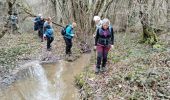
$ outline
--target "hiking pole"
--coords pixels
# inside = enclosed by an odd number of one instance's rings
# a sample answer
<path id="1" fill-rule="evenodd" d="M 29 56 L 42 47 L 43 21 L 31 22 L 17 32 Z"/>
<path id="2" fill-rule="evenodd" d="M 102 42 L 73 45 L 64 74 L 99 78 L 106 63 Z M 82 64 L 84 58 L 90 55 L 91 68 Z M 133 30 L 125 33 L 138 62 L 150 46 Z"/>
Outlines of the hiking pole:
<path id="1" fill-rule="evenodd" d="M 61 27 L 63 28 L 65 27 L 57 23 L 53 22 L 52 21 L 53 24 Z"/>

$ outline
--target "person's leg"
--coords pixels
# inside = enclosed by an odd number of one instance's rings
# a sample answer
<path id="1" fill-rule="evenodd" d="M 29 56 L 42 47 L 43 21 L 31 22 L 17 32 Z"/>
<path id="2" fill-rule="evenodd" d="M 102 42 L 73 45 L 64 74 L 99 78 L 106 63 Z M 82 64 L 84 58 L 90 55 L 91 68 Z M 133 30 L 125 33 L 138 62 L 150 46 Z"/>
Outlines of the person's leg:
<path id="1" fill-rule="evenodd" d="M 96 73 L 98 73 L 100 68 L 102 58 L 103 54 L 103 47 L 101 46 L 97 46 L 97 60 L 96 69 Z"/>
<path id="2" fill-rule="evenodd" d="M 38 32 L 38 36 L 41 38 L 41 32 L 39 28 Z"/>
<path id="3" fill-rule="evenodd" d="M 53 42 L 54 38 L 52 36 L 50 39 L 50 49 L 51 47 L 51 43 Z"/>
<path id="4" fill-rule="evenodd" d="M 40 32 L 39 34 L 41 35 L 39 35 L 41 39 L 41 42 L 43 42 L 43 27 L 42 29 L 41 27 Z"/>
<path id="5" fill-rule="evenodd" d="M 71 50 L 72 46 L 72 39 L 69 39 L 68 42 L 68 53 L 71 54 L 72 54 Z"/>
<path id="6" fill-rule="evenodd" d="M 106 66 L 108 53 L 110 49 L 110 46 L 106 46 L 108 47 L 104 47 L 103 54 L 102 69 L 103 72 Z"/>
<path id="7" fill-rule="evenodd" d="M 50 37 L 47 36 L 47 49 L 51 48 L 50 47 Z"/>
<path id="8" fill-rule="evenodd" d="M 66 46 L 65 53 L 68 54 L 69 54 L 69 41 L 65 36 L 64 38 Z"/>

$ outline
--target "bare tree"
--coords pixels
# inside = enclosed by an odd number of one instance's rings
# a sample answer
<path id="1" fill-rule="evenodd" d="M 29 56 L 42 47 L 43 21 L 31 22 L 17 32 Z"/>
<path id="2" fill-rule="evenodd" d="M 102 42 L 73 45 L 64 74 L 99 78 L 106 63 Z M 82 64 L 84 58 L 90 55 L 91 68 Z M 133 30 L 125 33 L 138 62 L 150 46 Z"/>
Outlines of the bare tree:
<path id="1" fill-rule="evenodd" d="M 141 15 L 139 15 L 141 20 L 140 20 L 142 25 L 143 31 L 143 40 L 144 42 L 148 42 L 150 44 L 155 44 L 157 42 L 157 38 L 156 34 L 153 29 L 150 25 L 149 22 L 148 7 L 148 0 L 138 0 L 139 4 L 144 8 L 142 9 L 141 9 L 139 14 Z"/>
<path id="2" fill-rule="evenodd" d="M 170 0 L 167 0 L 167 23 L 168 31 L 170 31 Z"/>

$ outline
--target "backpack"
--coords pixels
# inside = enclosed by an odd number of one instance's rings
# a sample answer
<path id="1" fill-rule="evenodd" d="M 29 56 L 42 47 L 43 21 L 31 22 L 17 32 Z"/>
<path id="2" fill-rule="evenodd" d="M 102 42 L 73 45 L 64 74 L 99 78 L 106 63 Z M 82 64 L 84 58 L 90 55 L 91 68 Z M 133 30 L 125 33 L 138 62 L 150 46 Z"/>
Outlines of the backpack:
<path id="1" fill-rule="evenodd" d="M 39 28 L 39 22 L 40 18 L 38 17 L 37 17 L 33 20 L 35 21 L 34 24 L 34 31 L 37 31 Z"/>
<path id="2" fill-rule="evenodd" d="M 61 35 L 63 35 L 63 37 L 66 33 L 66 28 L 70 25 L 66 25 L 66 27 L 64 27 L 61 31 Z"/>
<path id="3" fill-rule="evenodd" d="M 11 15 L 11 19 L 10 17 L 11 20 L 12 25 L 13 24 L 17 24 L 17 17 L 13 15 Z"/>

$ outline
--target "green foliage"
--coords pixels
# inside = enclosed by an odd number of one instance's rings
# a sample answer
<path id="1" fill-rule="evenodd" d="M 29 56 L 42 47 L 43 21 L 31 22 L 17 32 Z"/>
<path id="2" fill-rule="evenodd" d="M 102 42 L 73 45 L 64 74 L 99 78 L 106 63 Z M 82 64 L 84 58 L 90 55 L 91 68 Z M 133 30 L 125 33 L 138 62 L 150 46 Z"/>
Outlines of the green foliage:
<path id="1" fill-rule="evenodd" d="M 143 33 L 143 41 L 144 43 L 153 45 L 157 43 L 158 42 L 158 38 L 152 27 L 147 27 L 142 30 L 144 30 Z"/>
<path id="2" fill-rule="evenodd" d="M 77 86 L 81 89 L 85 84 L 85 82 L 83 76 L 84 76 L 82 72 L 81 74 L 76 75 L 75 78 L 75 82 L 76 86 Z"/>
<path id="3" fill-rule="evenodd" d="M 19 46 L 12 47 L 7 49 L 3 48 L 0 50 L 0 62 L 2 66 L 8 66 L 15 65 L 16 61 L 18 60 L 18 56 L 22 55 L 23 54 L 29 54 L 31 51 L 27 46 L 21 45 Z"/>
<path id="4" fill-rule="evenodd" d="M 158 44 L 154 44 L 156 45 L 153 45 L 153 50 L 158 51 L 165 51 L 167 49 L 163 46 L 165 45 Z"/>

